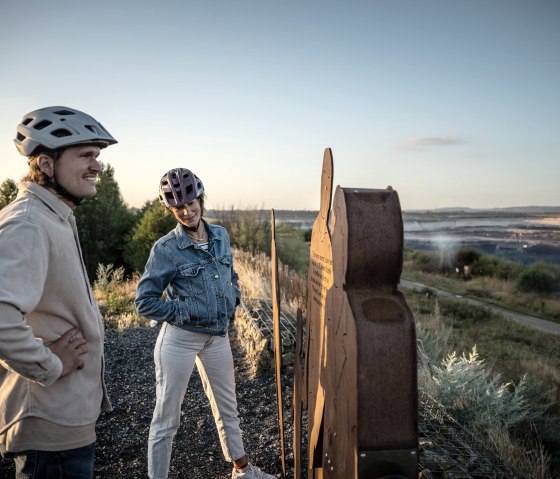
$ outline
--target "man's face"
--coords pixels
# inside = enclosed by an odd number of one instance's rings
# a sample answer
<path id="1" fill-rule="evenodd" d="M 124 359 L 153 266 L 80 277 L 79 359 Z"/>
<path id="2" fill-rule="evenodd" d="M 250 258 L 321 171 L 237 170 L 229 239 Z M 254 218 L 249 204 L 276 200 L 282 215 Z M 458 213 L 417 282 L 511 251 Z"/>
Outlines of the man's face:
<path id="1" fill-rule="evenodd" d="M 96 182 L 98 173 L 102 170 L 100 163 L 96 160 L 101 150 L 98 146 L 90 145 L 76 146 L 65 149 L 62 154 L 56 162 L 55 173 L 55 180 L 72 195 L 78 198 L 90 198 L 96 195 Z"/>

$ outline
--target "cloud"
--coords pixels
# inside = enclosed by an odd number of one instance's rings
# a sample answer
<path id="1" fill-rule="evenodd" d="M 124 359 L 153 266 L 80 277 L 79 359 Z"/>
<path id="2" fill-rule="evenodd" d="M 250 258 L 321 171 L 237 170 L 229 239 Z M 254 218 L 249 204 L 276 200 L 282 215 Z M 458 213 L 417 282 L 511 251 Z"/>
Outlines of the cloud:
<path id="1" fill-rule="evenodd" d="M 444 136 L 440 137 L 426 137 L 410 138 L 401 143 L 397 148 L 401 150 L 426 150 L 440 147 L 460 145 L 468 143 L 464 139 L 454 136 Z"/>

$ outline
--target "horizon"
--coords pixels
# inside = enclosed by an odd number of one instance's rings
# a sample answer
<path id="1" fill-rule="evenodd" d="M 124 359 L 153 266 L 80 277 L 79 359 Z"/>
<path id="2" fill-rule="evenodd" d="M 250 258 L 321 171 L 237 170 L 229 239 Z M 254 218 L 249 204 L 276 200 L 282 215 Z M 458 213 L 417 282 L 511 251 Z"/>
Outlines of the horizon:
<path id="1" fill-rule="evenodd" d="M 103 150 L 99 160 L 112 166 L 125 203 L 137 208 L 157 196 L 159 179 L 167 170 L 179 166 L 189 168 L 203 180 L 210 206 L 235 205 L 240 209 L 256 207 L 292 210 L 318 209 L 323 151 L 331 147 L 334 160 L 333 186 L 381 189 L 390 185 L 398 192 L 403 211 L 454 208 L 491 209 L 529 205 L 548 207 L 560 206 L 560 160 L 560 103 L 558 46 L 560 42 L 560 3 L 550 0 L 511 0 L 456 2 L 395 0 L 391 2 L 350 1 L 340 4 L 329 0 L 302 2 L 290 0 L 278 4 L 253 0 L 233 3 L 221 0 L 212 3 L 174 0 L 161 4 L 140 0 L 100 0 L 90 5 L 67 0 L 0 3 L 0 48 L 2 109 L 0 113 L 1 182 L 8 178 L 17 181 L 26 174 L 27 166 L 12 144 L 17 125 L 25 113 L 54 104 L 83 110 L 101 122 L 120 143 Z M 50 24 L 68 26 L 54 35 L 40 33 Z M 27 31 L 39 34 L 22 35 L 22 18 Z"/>

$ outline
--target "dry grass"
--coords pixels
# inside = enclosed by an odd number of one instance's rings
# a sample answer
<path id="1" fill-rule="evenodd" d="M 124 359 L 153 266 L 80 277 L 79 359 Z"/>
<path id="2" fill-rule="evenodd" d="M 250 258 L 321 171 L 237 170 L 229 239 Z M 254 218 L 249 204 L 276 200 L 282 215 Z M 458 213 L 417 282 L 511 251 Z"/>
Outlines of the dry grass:
<path id="1" fill-rule="evenodd" d="M 235 249 L 233 251 L 235 268 L 239 276 L 240 287 L 243 295 L 249 298 L 270 299 L 272 296 L 271 275 L 272 268 L 271 259 L 263 253 L 253 254 Z M 298 274 L 284 265 L 278 264 L 278 280 L 280 291 L 280 300 L 282 309 L 294 315 L 296 314 L 298 307 L 305 311 L 306 291 L 306 283 Z"/>
<path id="2" fill-rule="evenodd" d="M 510 464 L 517 469 L 526 473 L 532 479 L 552 479 L 550 468 L 551 460 L 550 455 L 541 444 L 532 442 L 518 443 L 513 442 L 509 434 L 504 431 L 488 431 L 488 438 L 490 443 L 499 451 L 501 456 Z"/>
<path id="3" fill-rule="evenodd" d="M 237 332 L 237 337 L 243 346 L 243 349 L 248 361 L 247 361 L 250 366 L 250 377 L 256 377 L 265 371 L 269 371 L 273 370 L 274 364 L 274 359 L 269 346 L 269 339 L 263 336 L 263 335 L 252 318 L 241 309 L 236 315 L 235 325 Z"/>

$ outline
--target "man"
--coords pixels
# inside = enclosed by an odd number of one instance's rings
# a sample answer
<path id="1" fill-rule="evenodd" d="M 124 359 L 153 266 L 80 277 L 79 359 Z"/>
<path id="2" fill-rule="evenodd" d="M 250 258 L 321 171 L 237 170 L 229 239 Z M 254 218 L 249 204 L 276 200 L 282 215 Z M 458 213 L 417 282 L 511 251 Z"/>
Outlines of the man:
<path id="1" fill-rule="evenodd" d="M 103 324 L 91 290 L 81 252 L 73 210 L 84 199 L 96 195 L 96 179 L 101 167 L 97 159 L 101 149 L 117 142 L 105 128 L 93 118 L 80 111 L 64 107 L 47 107 L 27 114 L 17 128 L 16 147 L 21 154 L 28 157 L 29 173 L 21 184 L 17 198 L 0 212 L 0 453 L 15 460 L 17 478 L 93 478 L 95 450 L 95 424 L 101 410 L 111 410 L 103 377 Z"/>

